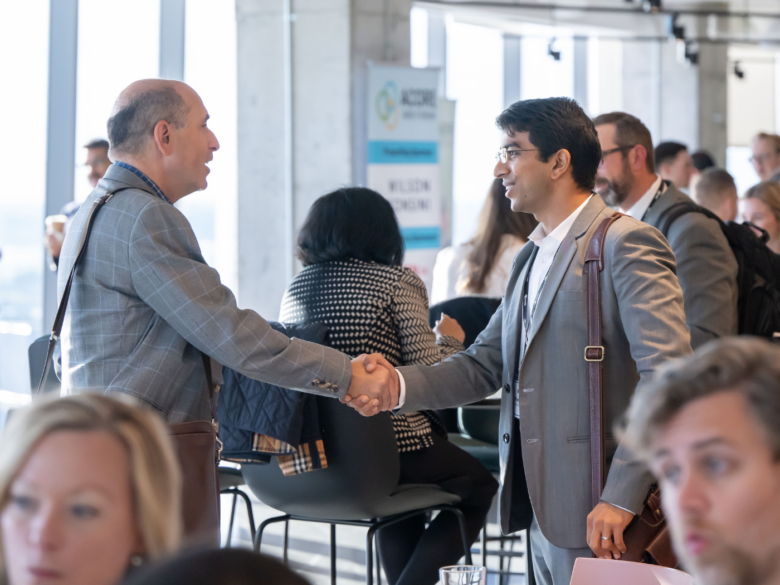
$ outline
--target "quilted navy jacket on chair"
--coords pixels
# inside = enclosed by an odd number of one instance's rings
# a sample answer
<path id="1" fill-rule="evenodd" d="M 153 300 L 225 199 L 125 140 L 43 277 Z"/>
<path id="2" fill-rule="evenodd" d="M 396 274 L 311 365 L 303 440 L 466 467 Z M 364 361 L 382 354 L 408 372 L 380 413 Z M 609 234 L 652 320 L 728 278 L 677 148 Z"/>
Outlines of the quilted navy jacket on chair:
<path id="1" fill-rule="evenodd" d="M 223 384 L 220 390 L 217 415 L 219 424 L 219 436 L 223 444 L 223 459 L 235 458 L 244 461 L 269 462 L 271 456 L 252 450 L 253 433 L 258 433 L 272 437 L 294 446 L 321 439 L 320 428 L 315 395 L 293 391 L 249 378 L 225 366 L 223 370 Z M 270 322 L 272 328 L 288 336 L 328 346 L 328 328 L 322 324 L 286 324 Z"/>

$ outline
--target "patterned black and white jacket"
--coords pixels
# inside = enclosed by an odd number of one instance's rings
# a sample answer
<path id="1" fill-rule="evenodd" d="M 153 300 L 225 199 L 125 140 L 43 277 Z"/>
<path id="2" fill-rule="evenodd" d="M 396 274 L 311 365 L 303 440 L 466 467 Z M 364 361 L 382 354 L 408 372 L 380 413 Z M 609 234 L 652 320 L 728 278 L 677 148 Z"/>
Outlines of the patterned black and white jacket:
<path id="1" fill-rule="evenodd" d="M 352 259 L 341 261 L 328 261 L 305 267 L 295 278 L 284 296 L 280 320 L 289 323 L 325 323 L 330 331 L 329 339 L 332 347 L 352 356 L 381 352 L 393 366 L 420 364 L 432 365 L 464 349 L 462 343 L 451 337 L 442 337 L 438 343 L 428 323 L 428 297 L 424 282 L 410 269 Z M 393 416 L 393 424 L 400 452 L 415 451 L 432 445 L 432 432 L 446 437 L 446 431 L 437 416 L 431 410 Z"/>

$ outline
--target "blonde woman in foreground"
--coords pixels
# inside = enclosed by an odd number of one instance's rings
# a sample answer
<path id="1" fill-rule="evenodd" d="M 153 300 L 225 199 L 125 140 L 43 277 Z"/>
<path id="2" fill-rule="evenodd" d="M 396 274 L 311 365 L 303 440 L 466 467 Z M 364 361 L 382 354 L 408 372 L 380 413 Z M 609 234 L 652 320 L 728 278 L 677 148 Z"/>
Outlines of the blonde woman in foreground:
<path id="1" fill-rule="evenodd" d="M 175 552 L 179 546 L 181 531 L 181 482 L 177 461 L 164 424 L 155 413 L 140 410 L 117 399 L 95 394 L 84 394 L 39 402 L 12 415 L 0 444 L 0 585 L 28 585 L 55 582 L 62 585 L 113 585 L 122 579 L 134 565 Z"/>

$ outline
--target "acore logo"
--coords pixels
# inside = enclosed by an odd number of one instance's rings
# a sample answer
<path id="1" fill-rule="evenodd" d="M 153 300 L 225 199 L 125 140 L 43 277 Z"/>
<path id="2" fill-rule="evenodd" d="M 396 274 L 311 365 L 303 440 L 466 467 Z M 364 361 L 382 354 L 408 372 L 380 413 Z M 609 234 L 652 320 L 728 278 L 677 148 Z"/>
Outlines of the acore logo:
<path id="1" fill-rule="evenodd" d="M 397 101 L 398 89 L 396 83 L 392 81 L 387 81 L 377 95 L 375 102 L 376 113 L 380 119 L 384 123 L 388 130 L 393 131 L 398 124 L 399 116 L 398 99 Z"/>

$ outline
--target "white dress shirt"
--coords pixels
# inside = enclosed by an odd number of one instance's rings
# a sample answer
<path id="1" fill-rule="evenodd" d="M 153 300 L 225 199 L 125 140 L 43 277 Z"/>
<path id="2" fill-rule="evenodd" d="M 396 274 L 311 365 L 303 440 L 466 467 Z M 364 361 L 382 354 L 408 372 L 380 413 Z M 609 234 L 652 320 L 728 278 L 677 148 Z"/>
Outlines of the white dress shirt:
<path id="1" fill-rule="evenodd" d="M 661 187 L 662 181 L 661 177 L 656 174 L 656 179 L 649 189 L 631 208 L 623 212 L 635 219 L 641 221 L 647 210 L 651 204 L 656 194 Z"/>

